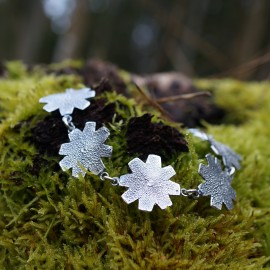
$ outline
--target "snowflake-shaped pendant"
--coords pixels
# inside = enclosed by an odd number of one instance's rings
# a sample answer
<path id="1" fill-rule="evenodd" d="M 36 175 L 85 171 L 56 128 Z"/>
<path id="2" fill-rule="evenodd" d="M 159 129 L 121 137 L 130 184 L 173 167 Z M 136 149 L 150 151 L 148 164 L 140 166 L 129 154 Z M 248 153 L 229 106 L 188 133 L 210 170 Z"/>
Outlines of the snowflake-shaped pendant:
<path id="1" fill-rule="evenodd" d="M 105 167 L 100 157 L 110 157 L 112 152 L 112 147 L 107 145 L 103 144 L 106 140 L 110 134 L 108 129 L 104 127 L 96 130 L 96 122 L 86 122 L 85 126 L 83 130 L 75 129 L 68 134 L 70 141 L 71 142 L 62 144 L 59 153 L 61 155 L 66 155 L 59 163 L 61 167 L 64 171 L 68 169 L 72 168 L 72 174 L 74 177 L 78 177 L 80 173 L 83 177 L 86 173 L 82 168 L 88 169 L 95 174 L 101 173 L 105 168 Z"/>
<path id="2" fill-rule="evenodd" d="M 90 104 L 90 103 L 87 99 L 95 96 L 95 91 L 93 91 L 89 88 L 83 88 L 78 90 L 70 89 L 66 89 L 66 93 L 61 93 L 49 95 L 45 97 L 43 97 L 38 101 L 41 103 L 47 103 L 43 108 L 45 111 L 50 112 L 54 111 L 58 109 L 59 109 L 61 115 L 67 115 L 72 114 L 72 113 L 75 107 L 76 108 L 83 110 L 87 108 Z"/>
<path id="3" fill-rule="evenodd" d="M 231 176 L 227 171 L 223 171 L 219 160 L 210 154 L 207 154 L 206 157 L 209 165 L 200 164 L 199 169 L 199 174 L 204 178 L 205 182 L 199 185 L 199 191 L 202 196 L 211 196 L 211 206 L 213 206 L 220 210 L 221 210 L 223 202 L 230 211 L 233 207 L 233 202 L 236 198 L 236 193 L 231 186 Z"/>
<path id="4" fill-rule="evenodd" d="M 222 157 L 223 162 L 225 166 L 229 167 L 233 167 L 237 169 L 240 169 L 241 165 L 240 166 L 241 157 L 229 147 L 219 142 L 218 142 L 211 137 L 209 135 L 209 139 L 208 139 L 211 145 L 212 150 L 218 155 Z"/>
<path id="5" fill-rule="evenodd" d="M 130 187 L 122 196 L 125 202 L 129 204 L 133 202 L 138 199 L 139 201 L 139 210 L 152 211 L 154 205 L 157 204 L 162 209 L 172 205 L 169 195 L 180 195 L 180 185 L 170 180 L 170 178 L 176 174 L 172 166 L 169 166 L 162 168 L 161 157 L 156 155 L 149 155 L 145 163 L 138 158 L 136 158 L 129 162 L 129 166 L 132 172 L 131 174 L 127 174 L 120 177 L 119 184 L 121 186 Z"/>
<path id="6" fill-rule="evenodd" d="M 204 132 L 194 128 L 195 129 L 189 129 L 190 134 L 191 133 L 195 136 L 203 140 L 204 141 L 209 141 L 211 148 L 214 152 L 216 154 L 222 157 L 223 162 L 225 166 L 229 168 L 232 167 L 237 168 L 235 169 L 240 169 L 241 165 L 240 166 L 241 156 L 239 155 L 229 147 L 226 145 L 219 142 L 215 140 L 212 136 L 208 135 Z"/>

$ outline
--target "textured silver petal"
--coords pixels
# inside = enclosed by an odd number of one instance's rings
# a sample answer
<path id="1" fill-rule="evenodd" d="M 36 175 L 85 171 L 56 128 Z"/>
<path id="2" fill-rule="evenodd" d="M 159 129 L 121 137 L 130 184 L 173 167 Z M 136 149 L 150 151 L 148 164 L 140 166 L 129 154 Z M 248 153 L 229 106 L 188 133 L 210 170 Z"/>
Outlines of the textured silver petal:
<path id="1" fill-rule="evenodd" d="M 127 203 L 128 203 L 128 204 L 133 202 L 140 198 L 142 194 L 141 193 L 139 189 L 134 191 L 135 190 L 128 189 L 122 196 L 123 200 Z"/>
<path id="2" fill-rule="evenodd" d="M 73 131 L 68 134 L 68 136 L 70 140 L 70 141 L 74 141 L 81 138 L 82 134 L 83 134 L 81 130 L 77 129 L 74 129 Z"/>
<path id="3" fill-rule="evenodd" d="M 149 164 L 149 166 L 159 168 L 161 168 L 162 164 L 161 159 L 161 157 L 157 155 L 149 155 L 146 161 L 147 164 Z"/>
<path id="4" fill-rule="evenodd" d="M 90 136 L 95 132 L 96 128 L 96 123 L 94 122 L 86 122 L 85 126 L 83 130 L 83 131 L 86 135 L 87 133 L 89 137 Z"/>
<path id="5" fill-rule="evenodd" d="M 230 167 L 234 167 L 238 169 L 240 169 L 241 165 L 240 166 L 241 156 L 239 155 L 235 152 L 229 147 L 217 141 L 210 137 L 209 136 L 209 141 L 211 145 L 212 150 L 218 155 L 222 157 L 223 162 L 225 166 Z"/>
<path id="6" fill-rule="evenodd" d="M 144 172 L 144 168 L 145 164 L 143 161 L 138 158 L 135 158 L 129 162 L 128 165 L 130 168 L 132 172 L 136 172 L 139 173 L 137 172 L 142 171 L 142 173 Z"/>
<path id="7" fill-rule="evenodd" d="M 167 179 L 173 177 L 175 175 L 175 171 L 172 166 L 167 166 L 163 168 L 162 169 L 162 176 L 160 176 L 164 179 Z"/>
<path id="8" fill-rule="evenodd" d="M 65 170 L 72 168 L 72 174 L 74 177 L 78 177 L 80 173 L 83 177 L 86 174 L 83 168 L 87 169 L 91 171 L 95 174 L 98 174 L 103 171 L 105 167 L 100 157 L 110 157 L 112 152 L 112 147 L 104 144 L 110 133 L 105 127 L 103 127 L 96 131 L 95 130 L 96 125 L 95 122 L 87 122 L 83 131 L 76 129 L 69 133 L 70 142 L 62 144 L 59 151 L 59 155 L 66 155 L 59 163 L 62 169 Z"/>
<path id="9" fill-rule="evenodd" d="M 241 156 L 239 155 L 226 145 L 219 142 L 215 140 L 212 136 L 208 135 L 204 132 L 194 128 L 195 129 L 189 129 L 189 132 L 195 136 L 205 141 L 207 141 L 208 140 L 214 153 L 222 157 L 223 162 L 225 166 L 230 167 L 234 167 L 238 169 L 240 169 L 241 165 L 240 166 Z"/>
<path id="10" fill-rule="evenodd" d="M 231 186 L 231 176 L 225 171 L 223 171 L 219 160 L 210 154 L 209 153 L 206 157 L 208 162 L 208 166 L 204 165 L 205 164 L 200 164 L 199 169 L 199 174 L 204 178 L 205 182 L 199 185 L 198 189 L 202 196 L 211 196 L 211 200 L 210 204 L 218 209 L 221 209 L 223 202 L 230 211 L 233 207 L 232 200 L 236 200 L 236 193 Z"/>
<path id="11" fill-rule="evenodd" d="M 170 195 L 180 195 L 180 188 L 179 184 L 172 181 L 166 181 L 165 187 L 166 189 L 166 193 Z"/>
<path id="12" fill-rule="evenodd" d="M 134 183 L 134 179 L 132 174 L 125 174 L 127 175 L 123 175 L 121 179 L 121 186 L 128 187 L 129 187 Z"/>
<path id="13" fill-rule="evenodd" d="M 165 194 L 163 194 L 158 198 L 160 199 L 156 202 L 161 209 L 163 209 L 167 208 L 167 207 L 172 205 L 172 202 L 169 196 L 170 195 Z"/>
<path id="14" fill-rule="evenodd" d="M 150 212 L 152 211 L 155 204 L 155 202 L 151 199 L 153 198 L 149 198 L 146 196 L 144 196 L 140 198 L 139 201 L 138 209 L 141 210 Z"/>
<path id="15" fill-rule="evenodd" d="M 138 209 L 146 211 L 151 211 L 156 203 L 161 209 L 165 209 L 167 207 L 173 205 L 168 195 L 180 195 L 180 185 L 170 180 L 170 178 L 176 174 L 172 166 L 169 166 L 162 168 L 161 160 L 160 156 L 154 155 L 149 155 L 145 163 L 138 158 L 136 158 L 129 162 L 129 166 L 132 171 L 131 174 L 122 175 L 120 178 L 119 183 L 120 186 L 124 186 L 129 188 L 122 196 L 125 202 L 129 204 L 139 199 L 139 204 Z"/>
<path id="16" fill-rule="evenodd" d="M 90 103 L 87 99 L 95 96 L 95 91 L 94 91 L 89 88 L 83 88 L 78 90 L 70 89 L 66 89 L 66 93 L 61 93 L 49 95 L 45 97 L 40 98 L 39 102 L 42 103 L 48 103 L 42 108 L 46 111 L 51 112 L 56 110 L 59 109 L 61 116 L 65 115 L 72 114 L 72 113 L 75 107 L 76 108 L 83 110 L 88 107 Z"/>
<path id="17" fill-rule="evenodd" d="M 191 134 L 201 139 L 202 140 L 207 141 L 208 139 L 208 135 L 204 132 L 194 128 L 192 128 L 188 130 Z"/>

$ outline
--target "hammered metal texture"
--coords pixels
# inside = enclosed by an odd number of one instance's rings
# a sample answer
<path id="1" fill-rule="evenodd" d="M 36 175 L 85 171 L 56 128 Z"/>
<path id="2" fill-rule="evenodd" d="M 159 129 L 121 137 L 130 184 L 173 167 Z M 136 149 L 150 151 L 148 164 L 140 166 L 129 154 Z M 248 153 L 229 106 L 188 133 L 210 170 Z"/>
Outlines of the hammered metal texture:
<path id="1" fill-rule="evenodd" d="M 225 171 L 223 171 L 219 160 L 213 156 L 207 153 L 206 158 L 208 162 L 208 166 L 204 165 L 205 164 L 200 164 L 199 169 L 199 174 L 204 178 L 205 182 L 199 185 L 198 189 L 202 196 L 211 196 L 211 206 L 215 207 L 220 210 L 221 210 L 223 202 L 230 211 L 233 207 L 233 201 L 236 197 L 236 193 L 231 186 L 231 176 Z"/>
<path id="2" fill-rule="evenodd" d="M 222 157 L 223 162 L 226 167 L 233 167 L 237 169 L 240 169 L 241 165 L 240 166 L 241 157 L 229 147 L 215 140 L 212 136 L 208 135 L 202 131 L 201 131 L 197 129 L 189 129 L 189 132 L 195 136 L 203 140 L 204 141 L 208 140 L 214 153 Z"/>
<path id="3" fill-rule="evenodd" d="M 87 122 L 85 126 L 83 131 L 76 129 L 68 134 L 70 141 L 69 143 L 62 144 L 59 153 L 61 155 L 67 155 L 59 163 L 61 167 L 64 171 L 72 168 L 72 174 L 74 177 L 78 177 L 80 173 L 83 177 L 86 173 L 81 167 L 82 167 L 91 171 L 95 174 L 98 174 L 103 171 L 105 167 L 100 157 L 110 157 L 112 152 L 112 147 L 107 145 L 103 144 L 110 134 L 107 128 L 103 127 L 95 131 L 96 126 L 96 122 Z"/>
<path id="4" fill-rule="evenodd" d="M 209 141 L 211 145 L 212 150 L 218 155 L 222 157 L 223 162 L 225 166 L 230 167 L 235 167 L 236 169 L 240 169 L 241 165 L 240 166 L 241 157 L 229 147 L 219 142 L 218 142 L 209 136 Z"/>
<path id="5" fill-rule="evenodd" d="M 170 195 L 180 195 L 180 185 L 174 182 L 169 180 L 169 179 L 176 174 L 172 166 L 169 166 L 162 168 L 161 157 L 156 155 L 149 155 L 145 164 L 140 158 L 136 158 L 129 162 L 129 166 L 132 172 L 131 174 L 127 174 L 120 177 L 119 184 L 120 186 L 124 186 L 129 188 L 122 196 L 125 202 L 129 204 L 135 201 L 135 200 L 139 200 L 139 204 L 138 209 L 146 211 L 151 211 L 156 203 L 162 210 L 173 204 L 169 196 Z"/>
<path id="6" fill-rule="evenodd" d="M 50 112 L 54 111 L 58 109 L 59 109 L 61 116 L 65 115 L 72 114 L 72 113 L 75 107 L 76 108 L 83 110 L 87 108 L 90 104 L 90 102 L 85 99 L 91 98 L 95 96 L 95 91 L 93 91 L 89 88 L 83 88 L 78 90 L 70 89 L 66 89 L 66 93 L 61 93 L 49 95 L 45 97 L 43 97 L 38 101 L 41 103 L 47 103 L 43 108 L 45 111 Z"/>

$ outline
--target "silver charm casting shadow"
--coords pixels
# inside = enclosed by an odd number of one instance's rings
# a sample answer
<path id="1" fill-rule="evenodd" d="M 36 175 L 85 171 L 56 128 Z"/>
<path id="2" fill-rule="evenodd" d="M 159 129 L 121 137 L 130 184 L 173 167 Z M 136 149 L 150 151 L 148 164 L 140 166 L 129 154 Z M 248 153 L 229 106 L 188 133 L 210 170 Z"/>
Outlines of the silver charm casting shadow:
<path id="1" fill-rule="evenodd" d="M 208 166 L 201 163 L 198 172 L 204 179 L 206 181 L 198 186 L 199 191 L 202 196 L 211 196 L 211 200 L 210 205 L 215 207 L 220 210 L 221 210 L 223 202 L 230 211 L 233 207 L 233 202 L 236 198 L 236 193 L 231 186 L 231 181 L 232 177 L 227 171 L 223 171 L 219 160 L 215 157 L 210 154 L 206 154 L 206 158 L 208 162 Z"/>
<path id="2" fill-rule="evenodd" d="M 49 95 L 45 97 L 40 98 L 39 102 L 42 103 L 47 103 L 43 108 L 45 111 L 50 112 L 54 111 L 58 109 L 59 109 L 60 113 L 62 116 L 67 115 L 69 115 L 73 113 L 74 108 L 77 108 L 83 110 L 87 108 L 90 104 L 90 102 L 85 99 L 91 98 L 95 96 L 95 91 L 94 91 L 89 88 L 84 88 L 77 90 L 72 89 L 70 88 L 71 89 L 66 89 L 66 93 L 60 93 Z"/>
<path id="3" fill-rule="evenodd" d="M 197 129 L 189 129 L 190 133 L 204 141 L 208 141 L 209 142 L 214 153 L 222 157 L 223 162 L 225 166 L 229 168 L 232 167 L 237 168 L 235 169 L 240 169 L 241 165 L 240 164 L 241 159 L 242 159 L 240 155 L 239 155 L 229 147 L 228 146 L 217 141 L 210 135 L 208 135 L 202 131 L 201 131 Z"/>
<path id="4" fill-rule="evenodd" d="M 198 171 L 205 181 L 205 182 L 198 186 L 198 191 L 201 196 L 211 196 L 211 206 L 215 207 L 220 210 L 221 210 L 223 202 L 230 211 L 233 207 L 233 202 L 236 198 L 236 193 L 231 186 L 231 182 L 236 169 L 240 169 L 240 163 L 241 157 L 229 147 L 213 139 L 213 137 L 197 129 L 189 129 L 190 133 L 204 141 L 208 141 L 212 149 L 216 155 L 221 156 L 224 167 L 223 171 L 220 161 L 215 157 L 210 154 L 205 155 L 208 162 L 208 166 L 201 163 Z"/>
<path id="5" fill-rule="evenodd" d="M 172 202 L 169 195 L 180 195 L 180 185 L 170 180 L 170 178 L 176 174 L 172 166 L 169 166 L 162 168 L 161 157 L 156 155 L 149 155 L 145 163 L 138 158 L 133 159 L 128 164 L 132 172 L 131 174 L 127 174 L 120 177 L 119 184 L 120 186 L 124 186 L 129 188 L 122 196 L 125 202 L 129 204 L 135 201 L 135 200 L 139 200 L 139 204 L 138 209 L 146 211 L 152 211 L 154 205 L 156 204 L 162 209 L 172 205 Z"/>
<path id="6" fill-rule="evenodd" d="M 72 168 L 72 176 L 78 177 L 80 173 L 84 177 L 86 173 L 85 170 L 89 170 L 97 175 L 104 171 L 105 167 L 100 157 L 110 157 L 112 153 L 112 146 L 110 146 L 103 144 L 106 140 L 110 134 L 109 130 L 107 128 L 103 127 L 95 131 L 96 126 L 96 122 L 87 122 L 84 127 L 83 131 L 76 128 L 68 134 L 70 141 L 71 142 L 62 144 L 59 153 L 61 155 L 66 155 L 59 163 L 61 167 L 64 171 L 68 169 Z"/>

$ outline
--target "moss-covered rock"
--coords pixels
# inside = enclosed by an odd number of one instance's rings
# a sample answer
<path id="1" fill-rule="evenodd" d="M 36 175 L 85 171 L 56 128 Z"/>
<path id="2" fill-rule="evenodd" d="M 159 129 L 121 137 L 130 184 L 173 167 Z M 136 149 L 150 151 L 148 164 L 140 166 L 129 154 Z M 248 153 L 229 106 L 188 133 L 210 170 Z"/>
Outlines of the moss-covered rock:
<path id="1" fill-rule="evenodd" d="M 0 269 L 220 269 L 259 269 L 266 266 L 270 252 L 270 167 L 268 163 L 270 156 L 269 138 L 270 134 L 269 116 L 270 112 L 270 100 L 269 83 L 246 83 L 230 80 L 200 80 L 195 82 L 198 88 L 211 91 L 217 106 L 224 110 L 225 116 L 219 125 L 204 124 L 208 131 L 218 140 L 228 145 L 243 156 L 242 168 L 235 176 L 233 186 L 237 192 L 237 200 L 232 211 L 210 209 L 209 198 L 194 200 L 183 197 L 172 197 L 173 206 L 163 211 L 156 207 L 150 214 L 137 210 L 136 203 L 128 205 L 120 198 L 124 189 L 102 181 L 95 175 L 88 173 L 85 178 L 74 179 L 70 173 L 65 173 L 60 170 L 58 163 L 61 158 L 57 153 L 61 144 L 67 141 L 67 135 L 58 113 L 48 114 L 42 110 L 42 105 L 38 103 L 39 98 L 50 93 L 60 92 L 69 87 L 78 88 L 85 83 L 78 62 L 73 68 L 77 72 L 63 72 L 63 66 L 39 67 L 29 70 L 19 63 L 7 63 L 5 77 L 0 79 L 0 187 Z M 136 100 L 134 85 L 129 84 L 129 74 L 119 72 L 119 78 L 123 78 L 122 85 L 132 98 L 127 98 L 111 89 L 110 84 L 95 85 L 98 95 L 88 111 L 76 111 L 74 117 L 75 124 L 81 127 L 85 121 L 93 120 L 110 128 L 111 135 L 106 143 L 114 147 L 112 159 L 103 159 L 111 176 L 118 176 L 127 172 L 128 168 L 127 163 L 134 157 L 147 155 L 154 142 L 165 164 L 172 164 L 178 174 L 172 179 L 187 188 L 196 188 L 202 181 L 197 172 L 198 164 L 204 160 L 204 154 L 210 150 L 206 144 L 186 134 L 185 129 L 178 124 L 163 118 L 161 112 L 154 107 Z M 146 132 L 151 147 L 135 147 L 133 141 Z M 138 135 L 134 136 L 131 128 L 135 121 Z M 166 135 L 166 130 L 174 134 L 171 138 Z M 152 119 L 148 116 L 141 117 L 147 113 L 153 115 Z M 173 139 L 173 147 L 168 145 Z"/>

